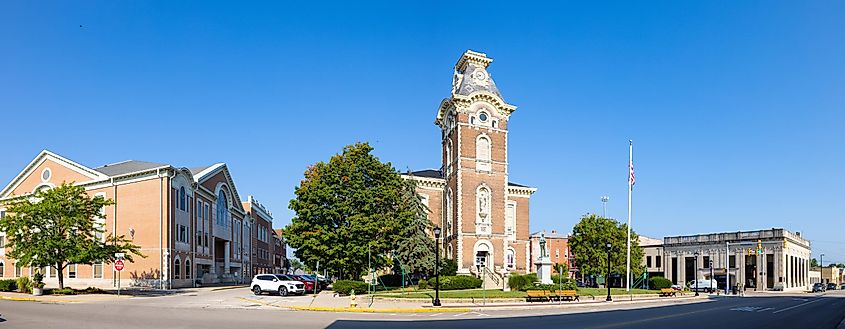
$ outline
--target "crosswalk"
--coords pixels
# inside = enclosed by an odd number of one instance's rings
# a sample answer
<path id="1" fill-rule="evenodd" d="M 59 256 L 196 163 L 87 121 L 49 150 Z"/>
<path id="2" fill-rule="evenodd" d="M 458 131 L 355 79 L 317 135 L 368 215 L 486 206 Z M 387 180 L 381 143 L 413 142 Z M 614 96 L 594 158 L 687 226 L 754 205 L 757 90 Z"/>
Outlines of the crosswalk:
<path id="1" fill-rule="evenodd" d="M 750 306 L 746 306 L 744 307 L 739 307 L 730 309 L 731 311 L 748 312 L 764 312 L 773 310 L 775 308 L 769 307 L 762 307 Z"/>

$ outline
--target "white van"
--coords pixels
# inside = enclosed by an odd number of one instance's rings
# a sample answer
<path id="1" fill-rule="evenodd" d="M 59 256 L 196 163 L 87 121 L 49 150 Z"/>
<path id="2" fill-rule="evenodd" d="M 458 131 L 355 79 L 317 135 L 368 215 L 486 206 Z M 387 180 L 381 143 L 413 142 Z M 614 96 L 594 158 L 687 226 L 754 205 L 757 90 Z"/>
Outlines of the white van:
<path id="1" fill-rule="evenodd" d="M 717 285 L 717 281 L 712 279 L 704 279 L 700 280 L 689 281 L 688 288 L 692 291 L 710 292 L 710 293 L 714 292 L 718 289 Z"/>

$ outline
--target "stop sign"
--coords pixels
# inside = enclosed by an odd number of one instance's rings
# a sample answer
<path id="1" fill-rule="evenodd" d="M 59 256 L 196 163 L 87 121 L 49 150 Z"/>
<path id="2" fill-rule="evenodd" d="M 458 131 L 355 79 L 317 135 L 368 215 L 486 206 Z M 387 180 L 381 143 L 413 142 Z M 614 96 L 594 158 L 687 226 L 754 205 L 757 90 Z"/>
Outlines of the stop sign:
<path id="1" fill-rule="evenodd" d="M 117 271 L 121 271 L 124 267 L 124 262 L 121 260 L 116 260 L 114 264 L 114 269 Z"/>

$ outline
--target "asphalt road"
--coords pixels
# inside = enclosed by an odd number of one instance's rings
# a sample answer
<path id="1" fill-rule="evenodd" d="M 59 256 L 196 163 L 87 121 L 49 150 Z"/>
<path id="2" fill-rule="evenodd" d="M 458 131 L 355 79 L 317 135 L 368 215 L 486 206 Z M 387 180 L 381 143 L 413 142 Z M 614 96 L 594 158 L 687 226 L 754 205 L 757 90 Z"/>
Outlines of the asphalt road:
<path id="1" fill-rule="evenodd" d="M 122 328 L 348 328 L 501 328 L 518 329 L 530 327 L 539 328 L 680 328 L 684 329 L 703 328 L 796 328 L 801 329 L 836 328 L 845 315 L 845 290 L 818 295 L 730 298 L 718 298 L 707 302 L 625 310 L 619 309 L 582 313 L 572 310 L 487 311 L 482 313 L 386 314 L 366 314 L 301 312 L 276 309 L 223 309 L 170 307 L 165 303 L 156 304 L 120 303 L 80 304 L 45 304 L 29 302 L 0 301 L 0 328 L 68 328 Z"/>

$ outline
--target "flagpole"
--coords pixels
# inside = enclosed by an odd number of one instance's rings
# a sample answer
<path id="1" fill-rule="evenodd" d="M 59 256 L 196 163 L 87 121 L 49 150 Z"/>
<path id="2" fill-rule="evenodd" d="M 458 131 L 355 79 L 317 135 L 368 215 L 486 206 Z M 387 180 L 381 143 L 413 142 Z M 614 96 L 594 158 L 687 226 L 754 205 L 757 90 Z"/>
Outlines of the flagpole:
<path id="1" fill-rule="evenodd" d="M 628 213 L 627 236 L 627 249 L 626 272 L 626 291 L 630 291 L 630 287 L 631 275 L 630 271 L 631 267 L 631 220 L 632 186 L 632 155 L 633 151 L 632 140 L 629 140 L 629 164 L 628 187 Z"/>

